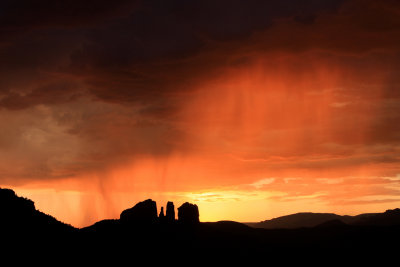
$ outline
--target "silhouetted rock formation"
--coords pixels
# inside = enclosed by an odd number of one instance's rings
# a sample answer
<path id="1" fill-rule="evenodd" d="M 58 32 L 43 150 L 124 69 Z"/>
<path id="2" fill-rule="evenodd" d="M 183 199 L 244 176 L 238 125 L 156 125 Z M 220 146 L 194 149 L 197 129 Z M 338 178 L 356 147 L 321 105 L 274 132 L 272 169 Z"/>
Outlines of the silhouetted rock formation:
<path id="1" fill-rule="evenodd" d="M 149 199 L 142 202 L 137 203 L 134 207 L 125 210 L 121 213 L 120 218 L 121 222 L 142 223 L 153 223 L 157 221 L 157 209 L 156 202 L 150 199 Z"/>
<path id="2" fill-rule="evenodd" d="M 174 222 L 175 220 L 175 208 L 173 202 L 168 201 L 170 202 L 167 203 L 166 210 L 166 220 L 169 222 Z"/>
<path id="3" fill-rule="evenodd" d="M 178 210 L 179 223 L 147 223 L 167 218 L 162 208 L 158 219 L 156 203 L 150 199 L 139 203 L 121 213 L 121 219 L 99 221 L 91 226 L 80 229 L 75 229 L 58 221 L 52 217 L 36 210 L 32 201 L 18 196 L 11 190 L 0 189 L 0 236 L 3 247 L 25 256 L 33 250 L 38 253 L 47 252 L 49 256 L 58 253 L 58 258 L 67 258 L 75 255 L 80 260 L 83 255 L 92 261 L 94 257 L 103 262 L 104 254 L 125 262 L 140 259 L 148 260 L 169 259 L 178 252 L 179 261 L 185 256 L 189 261 L 180 261 L 186 264 L 202 255 L 208 262 L 218 257 L 224 261 L 231 259 L 237 263 L 237 258 L 243 255 L 246 262 L 254 257 L 276 256 L 280 261 L 288 255 L 307 255 L 307 263 L 311 252 L 321 257 L 321 253 L 328 252 L 325 257 L 330 260 L 333 252 L 344 259 L 358 251 L 357 260 L 364 255 L 376 255 L 378 250 L 380 256 L 398 255 L 398 247 L 394 245 L 400 238 L 400 209 L 389 210 L 384 213 L 353 216 L 299 214 L 287 217 L 281 222 L 289 225 L 288 221 L 310 223 L 307 218 L 313 222 L 322 218 L 334 218 L 314 227 L 304 227 L 297 229 L 282 229 L 276 230 L 252 228 L 240 223 L 227 221 L 200 223 L 198 206 L 185 202 Z M 172 202 L 167 203 L 167 216 L 172 219 L 174 211 Z M 343 218 L 347 220 L 360 220 L 361 225 L 344 223 Z M 292 257 L 298 262 L 298 257 Z"/>
<path id="4" fill-rule="evenodd" d="M 199 223 L 199 211 L 197 205 L 186 202 L 185 203 L 181 205 L 178 209 L 178 221 L 187 224 L 192 224 Z"/>
<path id="5" fill-rule="evenodd" d="M 166 219 L 165 215 L 164 214 L 164 207 L 161 207 L 161 210 L 159 214 L 159 222 L 161 223 L 165 223 Z"/>
<path id="6" fill-rule="evenodd" d="M 41 234 L 57 232 L 58 233 L 75 230 L 72 226 L 60 222 L 53 217 L 36 210 L 35 206 L 33 201 L 16 195 L 14 191 L 9 189 L 0 189 L 0 230 L 5 234 Z"/>
<path id="7" fill-rule="evenodd" d="M 160 210 L 159 217 L 160 219 L 164 219 L 165 215 L 164 214 L 164 207 L 161 207 L 161 212 Z"/>

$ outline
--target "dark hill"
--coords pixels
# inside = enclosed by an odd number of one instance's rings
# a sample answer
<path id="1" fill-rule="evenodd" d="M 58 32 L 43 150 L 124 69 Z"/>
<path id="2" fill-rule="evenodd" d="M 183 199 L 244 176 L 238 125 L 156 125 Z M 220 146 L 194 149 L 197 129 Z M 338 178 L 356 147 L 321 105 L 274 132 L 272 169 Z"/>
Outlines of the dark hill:
<path id="1" fill-rule="evenodd" d="M 334 219 L 322 223 L 314 227 L 319 228 L 332 228 L 345 227 L 349 225 L 345 223 L 342 220 L 338 219 Z"/>
<path id="2" fill-rule="evenodd" d="M 214 228 L 217 229 L 219 229 L 227 231 L 245 231 L 251 229 L 251 227 L 250 227 L 245 224 L 233 221 L 220 221 L 216 222 L 212 222 L 204 223 L 204 224 Z"/>
<path id="3" fill-rule="evenodd" d="M 48 234 L 64 232 L 70 232 L 76 229 L 71 226 L 63 223 L 57 220 L 53 217 L 37 210 L 32 200 L 17 196 L 13 190 L 9 189 L 0 189 L 0 215 L 1 213 L 0 228 L 6 235 L 14 235 L 29 234 L 33 233 L 38 234 Z"/>
<path id="4" fill-rule="evenodd" d="M 116 229 L 120 227 L 120 221 L 115 219 L 108 219 L 104 220 L 101 220 L 90 226 L 86 227 L 80 229 L 81 232 L 93 232 L 106 230 L 108 231 L 112 229 Z"/>
<path id="5" fill-rule="evenodd" d="M 361 216 L 363 215 L 356 216 L 356 220 L 352 223 L 355 225 L 359 225 L 382 226 L 387 226 L 400 225 L 400 210 L 399 208 L 391 210 L 388 210 L 383 213 L 369 214 L 366 216 Z"/>
<path id="6" fill-rule="evenodd" d="M 218 258 L 225 266 L 227 261 L 236 264 L 243 263 L 251 266 L 249 261 L 253 260 L 259 263 L 261 259 L 270 262 L 277 260 L 282 264 L 288 261 L 302 261 L 310 263 L 318 257 L 324 257 L 330 262 L 334 259 L 343 260 L 351 257 L 359 261 L 362 257 L 375 255 L 381 259 L 389 259 L 391 255 L 397 255 L 397 247 L 392 245 L 400 239 L 400 209 L 389 210 L 384 213 L 353 216 L 342 216 L 331 214 L 297 213 L 261 223 L 281 229 L 270 229 L 254 228 L 244 224 L 230 221 L 211 222 L 207 223 L 198 221 L 198 208 L 194 205 L 184 205 L 191 208 L 181 208 L 176 221 L 172 215 L 170 221 L 157 217 L 155 201 L 149 200 L 139 203 L 121 213 L 120 219 L 104 220 L 82 229 L 75 229 L 37 210 L 31 200 L 17 196 L 12 190 L 0 189 L 0 230 L 1 240 L 2 256 L 10 252 L 24 257 L 33 252 L 43 258 L 56 257 L 57 261 L 72 260 L 71 264 L 75 264 L 83 259 L 92 265 L 107 262 L 158 264 L 172 264 L 183 265 L 208 264 Z"/>
<path id="7" fill-rule="evenodd" d="M 389 210 L 383 213 L 369 213 L 353 216 L 343 215 L 339 215 L 331 213 L 298 213 L 275 218 L 256 223 L 246 223 L 246 225 L 257 228 L 272 229 L 293 229 L 306 227 L 309 228 L 315 227 L 329 222 L 336 221 L 337 224 L 341 223 L 351 225 L 378 225 L 387 226 L 400 224 L 400 209 L 393 210 Z"/>
<path id="8" fill-rule="evenodd" d="M 247 223 L 247 225 L 258 228 L 273 229 L 291 229 L 305 227 L 314 227 L 323 223 L 334 220 L 339 220 L 343 221 L 344 220 L 343 216 L 338 215 L 330 213 L 299 213 L 295 214 L 279 217 L 269 220 L 264 221 L 257 223 Z"/>

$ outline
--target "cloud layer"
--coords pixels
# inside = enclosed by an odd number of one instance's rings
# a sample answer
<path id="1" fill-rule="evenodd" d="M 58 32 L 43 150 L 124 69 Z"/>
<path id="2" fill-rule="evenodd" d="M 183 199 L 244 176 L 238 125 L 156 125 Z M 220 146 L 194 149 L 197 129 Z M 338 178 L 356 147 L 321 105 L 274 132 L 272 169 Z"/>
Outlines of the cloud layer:
<path id="1" fill-rule="evenodd" d="M 21 1 L 1 1 L 0 13 L 0 184 L 11 186 L 75 179 L 84 183 L 92 183 L 92 177 L 98 177 L 112 190 L 121 190 L 125 187 L 136 192 L 178 192 L 251 185 L 247 190 L 261 190 L 265 187 L 294 197 L 325 192 L 318 200 L 333 203 L 349 203 L 374 202 L 366 196 L 379 195 L 378 203 L 397 193 L 396 183 L 400 167 L 400 82 L 400 4 L 396 1 L 360 1 L 356 0 L 302 1 L 130 1 Z M 326 189 L 327 185 L 345 189 L 358 186 L 360 180 L 369 192 L 351 199 L 349 194 Z M 371 184 L 369 177 L 394 177 L 390 184 L 383 183 Z M 290 187 L 291 183 L 278 182 L 293 178 L 300 179 L 305 186 Z"/>

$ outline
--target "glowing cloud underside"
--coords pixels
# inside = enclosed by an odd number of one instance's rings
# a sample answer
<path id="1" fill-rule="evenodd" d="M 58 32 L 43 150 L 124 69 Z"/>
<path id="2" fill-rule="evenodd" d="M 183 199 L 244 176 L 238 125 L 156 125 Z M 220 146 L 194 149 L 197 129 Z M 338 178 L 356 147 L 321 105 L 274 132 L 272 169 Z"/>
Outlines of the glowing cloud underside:
<path id="1" fill-rule="evenodd" d="M 328 1 L 332 4 L 312 4 L 299 15 L 295 9 L 287 11 L 277 4 L 270 7 L 269 20 L 247 25 L 238 18 L 238 26 L 226 16 L 218 22 L 225 27 L 211 26 L 200 18 L 185 15 L 188 10 L 160 10 L 157 18 L 143 5 L 113 9 L 102 16 L 78 20 L 73 24 L 61 21 L 55 26 L 45 20 L 30 24 L 30 32 L 16 32 L 7 43 L 0 42 L 0 50 L 5 56 L 0 68 L 7 76 L 0 84 L 0 186 L 14 188 L 18 194 L 32 198 L 39 209 L 75 226 L 86 226 L 104 218 L 117 218 L 121 211 L 148 197 L 156 200 L 160 209 L 170 199 L 177 206 L 186 201 L 197 202 L 202 222 L 218 220 L 257 221 L 290 213 L 305 211 L 357 214 L 364 212 L 376 212 L 400 206 L 400 113 L 399 72 L 400 38 L 399 5 L 390 1 L 366 1 L 361 5 L 356 1 Z M 39 52 L 40 58 L 24 54 L 28 45 Z M 142 19 L 149 32 L 138 29 L 138 19 Z M 238 14 L 228 7 L 227 14 Z M 147 18 L 158 20 L 156 24 L 150 23 Z M 16 54 L 26 55 L 18 60 Z M 46 43 L 47 50 L 41 50 Z"/>

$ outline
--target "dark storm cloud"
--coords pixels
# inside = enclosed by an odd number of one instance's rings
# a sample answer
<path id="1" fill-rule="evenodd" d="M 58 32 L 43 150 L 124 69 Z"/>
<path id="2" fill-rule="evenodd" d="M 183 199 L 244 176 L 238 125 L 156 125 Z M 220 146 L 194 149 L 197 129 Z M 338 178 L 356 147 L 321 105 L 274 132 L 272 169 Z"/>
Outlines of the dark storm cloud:
<path id="1" fill-rule="evenodd" d="M 335 12 L 343 2 L 338 0 L 321 1 L 191 1 L 26 1 L 2 1 L 0 11 L 0 52 L 2 59 L 0 67 L 3 71 L 3 91 L 16 86 L 15 76 L 31 77 L 27 83 L 42 82 L 49 77 L 43 77 L 43 70 L 49 75 L 55 72 L 65 72 L 72 75 L 74 79 L 84 79 L 93 94 L 105 101 L 117 102 L 146 101 L 155 97 L 165 97 L 168 91 L 183 87 L 187 89 L 187 84 L 200 76 L 204 78 L 223 65 L 228 55 L 223 53 L 224 49 L 204 56 L 205 51 L 215 50 L 215 44 L 233 41 L 241 42 L 256 32 L 265 30 L 274 25 L 274 20 L 282 18 L 292 18 L 301 23 L 310 24 L 320 13 Z"/>
<path id="2" fill-rule="evenodd" d="M 337 9 L 343 1 L 292 1 L 288 0 L 280 1 L 247 1 L 235 0 L 233 1 L 173 1 L 165 5 L 170 7 L 170 11 L 177 19 L 191 26 L 195 32 L 206 35 L 209 38 L 217 40 L 232 40 L 245 37 L 258 30 L 263 30 L 271 25 L 274 19 L 288 17 L 304 16 L 326 11 L 333 11 Z"/>
<path id="3" fill-rule="evenodd" d="M 339 144 L 350 145 L 363 141 L 352 130 L 366 115 L 377 95 L 372 86 L 381 82 L 383 73 L 390 77 L 385 94 L 388 99 L 400 95 L 398 86 L 400 34 L 399 5 L 397 1 L 286 0 L 264 1 L 213 1 L 209 0 L 199 1 L 10 1 L 0 2 L 0 112 L 5 112 L 3 126 L 15 127 L 6 134 L 15 147 L 26 147 L 14 153 L 17 160 L 24 154 L 30 155 L 26 162 L 41 149 L 46 148 L 39 159 L 42 165 L 62 153 L 66 158 L 42 168 L 41 176 L 46 176 L 48 170 L 65 169 L 65 173 L 75 173 L 82 169 L 92 169 L 139 155 L 166 155 L 178 147 L 187 133 L 177 125 L 182 124 L 178 115 L 181 104 L 205 82 L 221 76 L 226 70 L 250 66 L 259 58 L 266 58 L 278 51 L 296 56 L 286 71 L 298 78 L 320 67 L 311 63 L 316 60 L 326 66 L 346 66 L 341 78 L 346 89 L 337 96 L 341 101 L 335 115 L 339 118 L 334 138 L 320 136 L 321 142 L 304 140 L 304 151 L 311 152 L 313 147 L 332 140 Z M 377 122 L 372 124 L 369 142 L 378 143 L 400 140 L 398 133 L 398 104 L 385 107 Z M 272 59 L 267 61 L 266 68 L 273 71 L 275 67 Z M 393 158 L 371 157 L 374 161 L 382 162 Z M 362 160 L 348 164 L 361 164 L 370 162 Z M 344 160 L 335 163 L 339 166 L 345 165 Z M 357 102 L 360 96 L 368 103 Z M 21 115 L 25 109 L 33 114 Z M 307 168 L 318 168 L 311 163 Z M 30 168 L 36 164 L 27 164 Z"/>
<path id="4" fill-rule="evenodd" d="M 261 51 L 287 50 L 291 52 L 322 49 L 334 54 L 338 52 L 365 53 L 375 49 L 388 51 L 399 46 L 400 40 L 396 32 L 400 23 L 396 14 L 399 7 L 397 1 L 342 1 L 338 0 L 320 1 L 315 0 L 299 1 L 286 0 L 282 1 L 180 1 L 34 1 L 2 1 L 0 10 L 0 54 L 2 59 L 0 63 L 0 96 L 5 94 L 3 101 L 9 103 L 3 107 L 12 108 L 12 104 L 19 95 L 14 91 L 29 91 L 36 87 L 51 83 L 62 74 L 77 82 L 83 82 L 82 90 L 91 94 L 104 101 L 115 103 L 151 103 L 153 111 L 158 105 L 172 107 L 175 100 L 170 98 L 171 94 L 189 90 L 192 84 L 211 79 L 242 58 L 247 58 L 242 49 L 252 52 Z M 355 59 L 351 57 L 350 65 L 362 69 L 372 65 L 371 59 L 366 63 L 362 56 Z M 368 80 L 372 76 L 366 71 Z"/>
<path id="5" fill-rule="evenodd" d="M 115 15 L 120 15 L 126 13 L 129 9 L 137 1 L 121 0 L 110 1 L 94 0 L 80 1 L 76 0 L 64 1 L 38 0 L 5 0 L 0 3 L 1 34 L 8 33 L 12 34 L 19 31 L 24 31 L 36 28 L 46 27 L 50 28 L 57 27 L 71 27 L 89 24 L 107 19 Z"/>
<path id="6" fill-rule="evenodd" d="M 377 63 L 386 67 L 391 65 L 397 68 L 397 61 L 393 59 L 392 51 L 396 51 L 400 43 L 397 31 L 396 3 L 384 1 L 377 5 L 373 2 L 343 1 L 236 1 L 172 1 L 164 2 L 146 1 L 138 4 L 129 16 L 121 17 L 109 23 L 99 25 L 86 30 L 86 36 L 81 46 L 71 54 L 71 63 L 67 71 L 77 75 L 82 74 L 92 93 L 103 101 L 122 102 L 148 102 L 155 98 L 164 98 L 171 94 L 188 90 L 190 84 L 213 78 L 239 59 L 245 57 L 243 50 L 249 53 L 275 51 L 301 52 L 313 50 L 327 51 L 321 57 L 334 57 L 338 55 L 348 55 L 338 60 L 347 61 L 358 72 L 364 70 L 367 84 L 374 77 L 369 74 L 372 66 Z M 294 72 L 309 70 L 302 65 L 308 65 L 304 61 L 298 66 L 293 66 Z M 374 51 L 384 51 L 382 55 L 372 58 L 367 54 Z M 372 25 L 380 20 L 381 30 L 377 31 Z M 379 62 L 384 57 L 388 58 L 387 62 Z"/>
<path id="7" fill-rule="evenodd" d="M 76 84 L 66 81 L 67 82 L 62 82 L 50 84 L 43 86 L 35 88 L 26 95 L 22 95 L 18 93 L 14 92 L 10 92 L 3 97 L 0 101 L 0 107 L 4 107 L 13 110 L 24 109 L 32 106 L 41 105 L 54 105 L 66 103 L 76 100 L 81 94 L 78 90 L 78 88 Z"/>
<path id="8" fill-rule="evenodd" d="M 191 82 L 211 78 L 229 63 L 237 61 L 233 56 L 240 53 L 241 47 L 251 45 L 260 50 L 301 48 L 350 49 L 354 46 L 359 49 L 365 46 L 369 49 L 393 39 L 376 37 L 372 42 L 366 37 L 354 35 L 352 28 L 360 28 L 361 32 L 374 30 L 370 25 L 379 20 L 385 32 L 396 28 L 396 18 L 393 13 L 372 12 L 386 9 L 393 3 L 385 1 L 376 8 L 372 5 L 361 5 L 357 2 L 337 1 L 286 1 L 115 1 L 111 3 L 107 1 L 2 1 L 0 30 L 3 34 L 0 47 L 2 76 L 2 92 L 22 84 L 17 77 L 26 77 L 27 83 L 47 81 L 54 72 L 68 73 L 72 79 L 83 80 L 92 94 L 105 101 L 117 102 L 148 102 L 155 98 L 164 98 L 170 93 L 181 90 L 187 90 Z M 291 19 L 295 22 L 309 26 L 303 29 L 300 25 L 290 33 L 285 29 L 276 34 L 272 27 L 279 29 L 281 19 Z M 338 13 L 342 9 L 346 12 L 352 11 L 354 18 Z M 323 18 L 328 15 L 333 25 L 327 25 Z M 251 35 L 262 33 L 260 38 L 255 38 Z M 347 26 L 339 23 L 349 24 L 350 31 L 346 30 Z M 18 37 L 13 37 L 12 33 L 19 33 Z"/>

